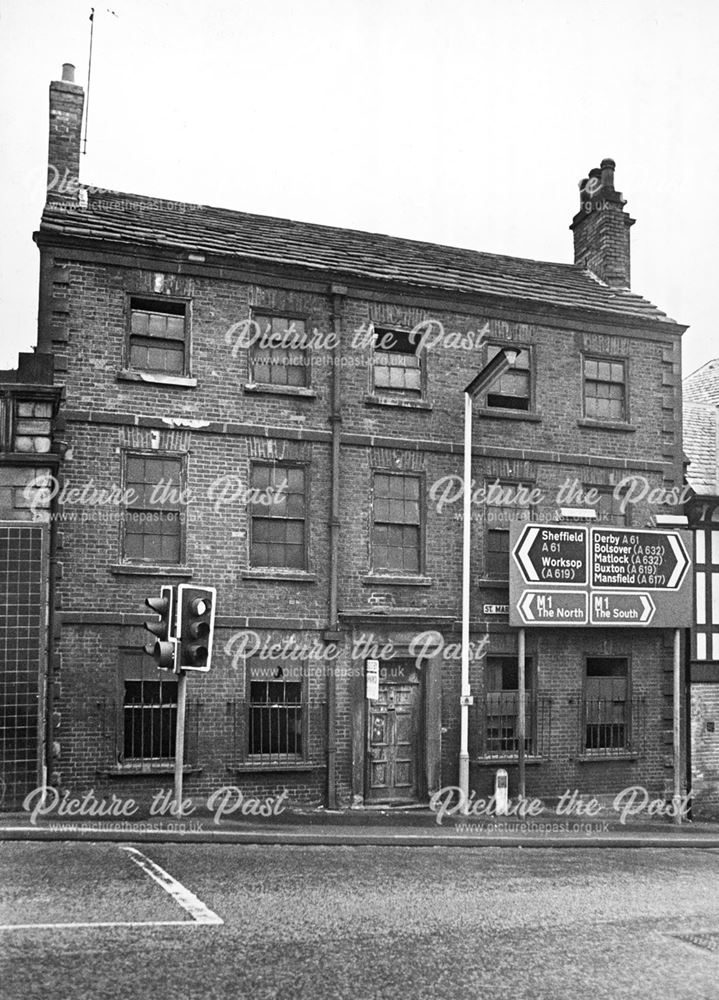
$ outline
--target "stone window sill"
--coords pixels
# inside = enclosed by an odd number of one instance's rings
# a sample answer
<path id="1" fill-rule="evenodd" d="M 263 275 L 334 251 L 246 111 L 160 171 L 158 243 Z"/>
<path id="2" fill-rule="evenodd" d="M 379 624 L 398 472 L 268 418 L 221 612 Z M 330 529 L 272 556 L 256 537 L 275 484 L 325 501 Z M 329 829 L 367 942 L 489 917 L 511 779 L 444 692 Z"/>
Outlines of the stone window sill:
<path id="1" fill-rule="evenodd" d="M 492 419 L 501 419 L 539 423 L 543 421 L 540 413 L 529 411 L 521 411 L 495 407 L 479 407 L 474 409 L 474 414 L 480 417 Z"/>
<path id="2" fill-rule="evenodd" d="M 301 761 L 282 763 L 267 763 L 249 761 L 227 766 L 228 772 L 237 774 L 248 773 L 264 773 L 269 772 L 278 773 L 301 772 L 306 772 L 322 769 L 325 765 L 316 764 L 311 762 Z"/>
<path id="3" fill-rule="evenodd" d="M 316 583 L 318 578 L 316 574 L 299 571 L 291 571 L 285 572 L 280 569 L 266 568 L 268 569 L 250 569 L 242 571 L 240 575 L 242 579 L 249 579 L 292 582 L 297 582 Z"/>
<path id="4" fill-rule="evenodd" d="M 375 394 L 369 394 L 364 396 L 364 401 L 366 405 L 413 409 L 427 411 L 432 411 L 432 405 L 425 400 L 413 398 L 406 398 L 392 397 Z"/>
<path id="5" fill-rule="evenodd" d="M 608 763 L 634 761 L 638 760 L 639 754 L 635 752 L 628 752 L 620 754 L 580 754 L 575 759 L 581 763 Z"/>
<path id="6" fill-rule="evenodd" d="M 505 590 L 509 589 L 509 579 L 489 578 L 479 578 L 476 582 L 476 586 L 484 588 L 505 589 Z"/>
<path id="7" fill-rule="evenodd" d="M 488 757 L 477 757 L 472 759 L 471 763 L 482 766 L 518 766 L 518 759 L 516 755 L 514 756 Z M 538 765 L 543 762 L 543 758 L 538 756 L 530 756 L 526 755 L 524 759 L 526 765 Z"/>
<path id="8" fill-rule="evenodd" d="M 174 775 L 174 762 L 169 761 L 160 765 L 135 765 L 127 764 L 98 771 L 98 774 L 104 777 L 118 779 L 126 778 L 149 777 L 160 775 Z M 203 767 L 186 765 L 182 767 L 183 774 L 197 774 L 202 773 Z"/>
<path id="9" fill-rule="evenodd" d="M 368 586 L 377 586 L 390 585 L 422 587 L 428 587 L 432 585 L 432 578 L 420 575 L 410 576 L 394 575 L 384 575 L 370 574 L 362 578 L 362 584 Z"/>
<path id="10" fill-rule="evenodd" d="M 577 421 L 577 425 L 581 428 L 601 430 L 614 432 L 635 433 L 637 429 L 636 426 L 623 422 L 601 421 L 588 418 L 584 418 Z"/>
<path id="11" fill-rule="evenodd" d="M 317 392 L 311 388 L 291 386 L 277 385 L 266 383 L 248 383 L 243 386 L 245 393 L 256 394 L 266 394 L 286 396 L 297 398 L 313 399 L 317 398 Z"/>
<path id="12" fill-rule="evenodd" d="M 193 575 L 193 571 L 190 567 L 184 566 L 164 566 L 148 564 L 115 564 L 110 567 L 110 572 L 114 575 L 160 576 L 179 577 L 185 577 L 189 578 Z"/>
<path id="13" fill-rule="evenodd" d="M 186 376 L 172 376 L 146 372 L 123 370 L 117 374 L 117 381 L 139 382 L 183 388 L 193 388 L 197 386 L 197 378 Z"/>

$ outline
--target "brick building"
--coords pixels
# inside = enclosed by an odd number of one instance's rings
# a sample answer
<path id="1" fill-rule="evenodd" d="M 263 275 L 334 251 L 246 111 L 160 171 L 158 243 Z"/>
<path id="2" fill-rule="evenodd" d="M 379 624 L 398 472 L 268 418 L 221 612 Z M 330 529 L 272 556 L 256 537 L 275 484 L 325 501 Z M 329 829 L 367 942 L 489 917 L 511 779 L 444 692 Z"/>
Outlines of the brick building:
<path id="1" fill-rule="evenodd" d="M 679 488 L 683 482 L 680 357 L 682 327 L 629 288 L 629 226 L 610 159 L 583 181 L 573 229 L 576 264 L 545 263 L 84 187 L 78 181 L 83 93 L 70 72 L 50 90 L 50 189 L 36 240 L 41 256 L 39 350 L 53 354 L 70 452 L 59 483 L 57 636 L 52 663 L 59 753 L 51 779 L 65 787 L 154 792 L 172 765 L 176 682 L 141 653 L 144 599 L 163 584 L 196 583 L 218 587 L 218 617 L 212 673 L 189 677 L 186 790 L 199 795 L 228 782 L 267 794 L 287 788 L 293 801 L 334 805 L 425 800 L 431 791 L 457 782 L 459 741 L 462 420 L 464 388 L 504 345 L 519 350 L 517 363 L 476 401 L 473 448 L 475 489 L 496 486 L 488 504 L 477 493 L 472 532 L 470 779 L 473 790 L 487 793 L 500 763 L 510 771 L 510 792 L 516 794 L 517 635 L 508 623 L 508 524 L 513 516 L 556 520 L 568 486 L 597 489 L 600 517 L 610 524 L 647 525 L 655 509 L 642 500 L 623 505 L 620 486 L 629 475 L 648 488 Z M 527 641 L 527 792 L 550 798 L 569 787 L 600 794 L 638 783 L 662 793 L 671 779 L 672 639 L 662 629 L 529 630 Z M 365 698 L 365 660 L 380 659 L 379 698 Z M 597 714 L 608 696 L 613 706 L 610 721 Z"/>
<path id="2" fill-rule="evenodd" d="M 695 597 L 695 620 L 691 634 L 689 658 L 689 701 L 691 777 L 694 816 L 719 814 L 719 452 L 719 361 L 713 359 L 685 379 L 683 384 L 685 449 L 689 462 L 685 473 L 693 495 L 687 506 L 689 521 L 694 533 Z"/>
<path id="3" fill-rule="evenodd" d="M 16 807 L 28 792 L 44 783 L 47 759 L 53 752 L 47 741 L 47 717 L 52 714 L 52 691 L 47 688 L 47 655 L 51 617 L 50 572 L 52 557 L 51 502 L 48 492 L 41 487 L 47 477 L 55 474 L 59 466 L 61 446 L 55 435 L 57 410 L 61 390 L 53 385 L 52 357 L 21 353 L 18 368 L 0 372 L 0 807 Z"/>

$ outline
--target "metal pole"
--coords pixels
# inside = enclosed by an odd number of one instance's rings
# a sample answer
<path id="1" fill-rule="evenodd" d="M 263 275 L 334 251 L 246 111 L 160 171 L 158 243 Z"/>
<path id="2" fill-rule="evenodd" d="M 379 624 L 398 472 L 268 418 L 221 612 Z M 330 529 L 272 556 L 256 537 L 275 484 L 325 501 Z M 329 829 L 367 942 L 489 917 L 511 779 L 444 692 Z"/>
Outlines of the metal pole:
<path id="1" fill-rule="evenodd" d="M 525 697 L 525 629 L 520 627 L 518 635 L 518 702 L 517 725 L 518 749 L 518 767 L 519 797 L 524 798 L 526 794 L 525 765 L 526 702 Z"/>
<path id="2" fill-rule="evenodd" d="M 471 508 L 472 438 L 472 400 L 469 393 L 465 391 L 464 422 L 463 540 L 462 589 L 462 645 L 461 678 L 460 735 L 459 771 L 459 783 L 464 811 L 468 807 L 469 793 L 469 762 L 468 739 L 469 707 L 467 703 L 470 692 L 469 675 L 470 601 Z"/>
<path id="3" fill-rule="evenodd" d="M 186 697 L 186 673 L 182 670 L 178 677 L 178 689 L 176 723 L 174 784 L 175 788 L 175 802 L 176 816 L 179 820 L 182 816 L 184 744 Z"/>
<path id="4" fill-rule="evenodd" d="M 674 794 L 673 798 L 674 812 L 674 824 L 681 824 L 682 820 L 680 805 L 682 794 L 681 739 L 681 630 L 675 628 L 673 650 L 673 758 L 674 780 Z"/>

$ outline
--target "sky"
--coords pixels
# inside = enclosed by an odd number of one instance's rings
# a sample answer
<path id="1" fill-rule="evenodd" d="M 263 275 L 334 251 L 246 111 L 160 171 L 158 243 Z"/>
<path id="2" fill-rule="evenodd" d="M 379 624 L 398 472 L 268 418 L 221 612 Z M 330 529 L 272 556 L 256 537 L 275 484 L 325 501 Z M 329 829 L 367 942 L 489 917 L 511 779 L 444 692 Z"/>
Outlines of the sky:
<path id="1" fill-rule="evenodd" d="M 632 288 L 689 328 L 683 342 L 684 375 L 719 355 L 713 324 L 719 225 L 719 3 L 709 0 L 300 0 L 110 0 L 111 6 L 96 6 L 86 154 L 81 161 L 81 181 L 98 187 L 399 236 L 507 255 L 571 263 L 571 221 L 579 206 L 578 182 L 606 156 L 617 161 L 616 183 L 632 216 Z M 78 0 L 0 0 L 0 219 L 0 368 L 15 367 L 19 351 L 31 350 L 36 340 L 39 252 L 32 241 L 45 199 L 49 86 L 66 61 L 76 64 L 76 81 L 86 87 L 91 4 Z"/>

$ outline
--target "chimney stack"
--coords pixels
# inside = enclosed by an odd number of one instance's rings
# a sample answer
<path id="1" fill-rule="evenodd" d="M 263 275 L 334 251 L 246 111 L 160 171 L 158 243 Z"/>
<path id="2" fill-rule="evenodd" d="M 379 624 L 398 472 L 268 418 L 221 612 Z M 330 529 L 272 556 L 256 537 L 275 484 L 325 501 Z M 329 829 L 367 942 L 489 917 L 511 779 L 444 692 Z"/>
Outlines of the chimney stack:
<path id="1" fill-rule="evenodd" d="M 574 218 L 570 227 L 574 234 L 574 261 L 576 265 L 589 270 L 610 287 L 618 289 L 630 289 L 630 240 L 629 229 L 636 221 L 623 211 L 626 201 L 614 187 L 614 173 L 616 165 L 612 159 L 603 159 L 599 168 L 592 169 L 587 177 L 580 182 L 580 210 Z"/>
<path id="2" fill-rule="evenodd" d="M 49 202 L 77 202 L 79 185 L 79 170 L 84 99 L 84 92 L 82 87 L 74 83 L 74 65 L 67 63 L 63 65 L 61 81 L 53 81 L 50 85 L 50 96 L 47 198 Z"/>

